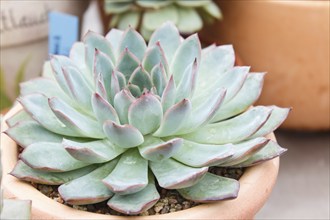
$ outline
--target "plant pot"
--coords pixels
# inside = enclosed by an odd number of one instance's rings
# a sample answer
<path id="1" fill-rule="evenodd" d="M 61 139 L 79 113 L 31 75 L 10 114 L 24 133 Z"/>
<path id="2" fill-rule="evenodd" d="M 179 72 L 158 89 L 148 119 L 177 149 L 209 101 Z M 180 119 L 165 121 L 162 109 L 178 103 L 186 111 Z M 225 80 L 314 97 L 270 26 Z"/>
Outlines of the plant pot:
<path id="1" fill-rule="evenodd" d="M 240 190 L 237 199 L 200 205 L 189 209 L 168 214 L 144 217 L 132 217 L 131 219 L 221 219 L 252 219 L 264 204 L 271 192 L 277 177 L 279 166 L 279 157 L 274 159 L 247 169 L 239 180 L 240 184 Z M 4 194 L 6 198 L 28 199 L 32 200 L 32 218 L 35 219 L 129 219 L 128 217 L 122 217 L 96 214 L 88 212 L 76 210 L 61 204 L 47 197 L 40 192 L 28 183 L 19 180 L 8 173 L 13 169 L 17 161 L 17 144 L 3 133 L 1 135 L 1 143 L 3 160 L 3 182 Z M 6 119 L 22 108 L 18 105 L 10 110 L 4 119 Z M 3 132 L 7 127 L 4 122 L 1 127 Z M 269 137 L 275 139 L 272 133 Z"/>
<path id="2" fill-rule="evenodd" d="M 329 1 L 267 1 L 217 1 L 224 15 L 223 20 L 205 28 L 200 34 L 202 39 L 208 42 L 229 43 L 234 45 L 236 50 L 240 55 L 244 63 L 252 66 L 252 71 L 269 71 L 265 81 L 265 87 L 258 103 L 264 105 L 275 104 L 281 106 L 293 106 L 293 111 L 289 118 L 283 123 L 283 128 L 299 130 L 325 130 L 330 128 L 329 111 L 329 66 L 329 46 L 330 20 L 329 9 L 330 5 Z"/>
<path id="3" fill-rule="evenodd" d="M 11 107 L 11 100 L 16 99 L 18 88 L 18 83 L 20 82 L 40 75 L 44 61 L 48 58 L 48 12 L 53 10 L 71 14 L 81 17 L 87 6 L 88 1 L 71 0 L 67 1 L 58 0 L 46 1 L 33 0 L 29 1 L 21 1 L 10 0 L 6 1 L 1 1 L 1 29 L 0 46 L 1 50 L 0 54 L 1 58 L 1 88 L 0 93 L 1 99 L 1 103 L 0 107 Z"/>

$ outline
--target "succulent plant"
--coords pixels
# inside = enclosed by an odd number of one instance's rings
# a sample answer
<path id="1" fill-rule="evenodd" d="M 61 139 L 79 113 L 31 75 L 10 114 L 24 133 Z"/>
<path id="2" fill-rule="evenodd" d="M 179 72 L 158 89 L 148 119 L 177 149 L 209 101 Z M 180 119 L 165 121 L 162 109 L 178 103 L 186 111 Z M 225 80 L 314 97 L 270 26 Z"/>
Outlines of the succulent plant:
<path id="1" fill-rule="evenodd" d="M 234 67 L 235 58 L 233 49 L 231 45 L 218 46 L 212 45 L 202 50 L 196 33 L 183 40 L 174 24 L 167 22 L 153 33 L 147 46 L 141 35 L 132 28 L 122 31 L 113 28 L 105 37 L 89 31 L 82 41 L 74 44 L 69 57 L 61 56 L 52 56 L 49 62 L 45 63 L 43 76 L 21 84 L 21 95 L 18 100 L 23 106 L 22 110 L 6 121 L 10 128 L 5 132 L 24 149 L 17 164 L 11 174 L 23 180 L 52 185 L 60 185 L 59 192 L 66 202 L 73 205 L 90 204 L 108 200 L 108 205 L 113 209 L 129 215 L 137 214 L 151 207 L 160 198 L 156 185 L 168 189 L 175 189 L 185 198 L 200 202 L 210 202 L 236 197 L 239 189 L 239 181 L 211 174 L 207 171 L 210 166 L 231 167 L 248 167 L 276 157 L 286 151 L 275 142 L 264 136 L 278 127 L 287 116 L 289 109 L 272 106 L 250 106 L 257 100 L 262 88 L 265 73 L 249 73 L 249 67 Z"/>
<path id="2" fill-rule="evenodd" d="M 216 19 L 221 19 L 222 15 L 220 10 L 216 4 L 211 0 L 136 0 L 104 0 L 103 10 L 106 15 L 111 16 L 109 24 L 109 28 L 125 29 L 130 25 L 134 28 L 140 30 L 145 39 L 149 39 L 152 33 L 166 21 L 171 21 L 176 25 L 181 33 L 188 34 L 198 31 L 203 27 L 203 22 L 211 23 Z"/>

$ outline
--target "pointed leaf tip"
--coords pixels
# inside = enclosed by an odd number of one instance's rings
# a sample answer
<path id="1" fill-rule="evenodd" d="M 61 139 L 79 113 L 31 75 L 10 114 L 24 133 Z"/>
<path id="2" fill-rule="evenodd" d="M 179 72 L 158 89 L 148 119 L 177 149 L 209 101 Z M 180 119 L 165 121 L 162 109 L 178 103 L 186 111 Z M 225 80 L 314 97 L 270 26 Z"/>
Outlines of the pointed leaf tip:
<path id="1" fill-rule="evenodd" d="M 239 189 L 239 182 L 236 180 L 219 176 L 209 173 L 207 173 L 198 183 L 190 187 L 181 189 L 178 190 L 181 195 L 185 198 L 197 202 L 203 202 L 201 203 L 217 201 L 227 199 L 232 199 L 237 197 Z"/>
<path id="2" fill-rule="evenodd" d="M 119 125 L 114 122 L 110 120 L 108 120 L 104 122 L 103 129 L 106 135 L 112 143 L 120 147 L 125 148 L 129 148 L 137 146 L 143 143 L 144 139 L 143 135 L 141 134 L 139 130 L 131 125 L 126 124 L 124 125 Z"/>
<path id="3" fill-rule="evenodd" d="M 144 135 L 148 134 L 155 131 L 159 126 L 161 122 L 163 115 L 162 107 L 160 102 L 153 94 L 149 93 L 143 93 L 135 102 L 130 105 L 128 112 L 128 117 L 129 123 L 135 127 Z"/>

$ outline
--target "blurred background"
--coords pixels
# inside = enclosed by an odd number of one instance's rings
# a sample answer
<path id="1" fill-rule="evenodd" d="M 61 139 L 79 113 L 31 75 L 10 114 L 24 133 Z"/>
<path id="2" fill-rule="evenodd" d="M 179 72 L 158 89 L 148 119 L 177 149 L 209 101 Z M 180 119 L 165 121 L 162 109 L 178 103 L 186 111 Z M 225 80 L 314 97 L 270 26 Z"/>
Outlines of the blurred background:
<path id="1" fill-rule="evenodd" d="M 263 93 L 257 104 L 268 105 L 276 104 L 282 107 L 289 107 L 293 108 L 287 120 L 276 133 L 278 141 L 283 147 L 288 148 L 287 153 L 281 157 L 280 171 L 276 185 L 267 203 L 257 215 L 255 219 L 329 219 L 329 162 L 330 152 L 329 116 L 330 52 L 329 40 L 330 14 L 330 1 L 295 1 L 281 0 L 277 1 L 267 0 L 262 1 L 252 0 L 219 1 L 215 1 L 221 10 L 222 18 L 211 25 L 206 25 L 199 33 L 199 37 L 205 46 L 214 42 L 218 44 L 233 44 L 238 58 L 246 65 L 252 67 L 252 71 L 259 72 L 267 72 Z M 109 18 L 102 7 L 104 0 L 52 0 L 48 1 L 32 0 L 1 0 L 0 43 L 1 50 L 0 55 L 0 107 L 2 111 L 10 107 L 18 92 L 18 83 L 37 76 L 41 74 L 43 62 L 48 58 L 50 49 L 48 44 L 51 40 L 59 25 L 52 24 L 52 30 L 48 18 L 48 13 L 52 11 L 62 12 L 77 16 L 79 24 L 73 25 L 67 33 L 77 32 L 78 39 L 89 29 L 101 33 L 107 32 L 109 24 Z"/>

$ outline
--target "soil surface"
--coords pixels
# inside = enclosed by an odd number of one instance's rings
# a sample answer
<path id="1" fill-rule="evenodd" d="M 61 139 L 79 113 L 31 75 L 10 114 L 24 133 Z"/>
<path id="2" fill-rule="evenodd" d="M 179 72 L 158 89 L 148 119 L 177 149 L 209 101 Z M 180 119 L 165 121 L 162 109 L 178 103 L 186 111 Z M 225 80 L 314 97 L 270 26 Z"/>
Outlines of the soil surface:
<path id="1" fill-rule="evenodd" d="M 158 186 L 158 190 L 160 195 L 160 199 L 153 207 L 148 210 L 144 212 L 139 214 L 141 216 L 156 215 L 169 213 L 187 209 L 196 206 L 200 204 L 186 199 L 185 199 L 175 190 L 169 190 L 162 188 Z M 124 214 L 118 212 L 110 208 L 107 204 L 107 200 L 103 202 L 95 204 L 85 205 L 72 205 L 68 204 L 63 200 L 58 192 L 58 186 L 52 186 L 40 184 L 31 183 L 33 186 L 45 195 L 58 202 L 77 209 L 96 213 L 108 215 L 113 215 L 124 216 Z M 240 168 L 228 168 L 210 167 L 208 172 L 221 176 L 232 178 L 237 180 L 244 174 L 244 169 Z"/>

